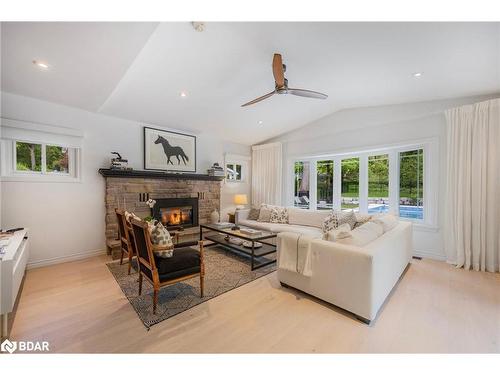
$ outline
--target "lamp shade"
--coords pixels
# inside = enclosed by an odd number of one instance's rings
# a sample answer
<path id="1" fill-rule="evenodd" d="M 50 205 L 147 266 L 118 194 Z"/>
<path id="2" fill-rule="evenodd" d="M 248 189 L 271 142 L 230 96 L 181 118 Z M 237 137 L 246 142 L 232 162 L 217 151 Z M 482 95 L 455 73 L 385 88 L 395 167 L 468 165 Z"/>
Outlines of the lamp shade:
<path id="1" fill-rule="evenodd" d="M 246 194 L 236 194 L 234 197 L 234 203 L 237 205 L 245 205 L 248 203 L 247 196 Z"/>

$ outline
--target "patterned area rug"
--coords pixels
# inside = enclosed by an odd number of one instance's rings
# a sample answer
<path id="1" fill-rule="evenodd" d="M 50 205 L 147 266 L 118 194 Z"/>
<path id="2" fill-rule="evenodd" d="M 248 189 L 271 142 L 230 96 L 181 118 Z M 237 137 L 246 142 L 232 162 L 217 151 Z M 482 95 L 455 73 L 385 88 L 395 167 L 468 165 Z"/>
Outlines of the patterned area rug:
<path id="1" fill-rule="evenodd" d="M 250 258 L 237 254 L 218 246 L 205 248 L 205 282 L 204 297 L 200 298 L 199 276 L 194 278 L 165 287 L 160 289 L 156 314 L 152 313 L 153 289 L 151 284 L 144 279 L 143 284 L 142 296 L 138 296 L 138 273 L 134 271 L 137 267 L 134 260 L 134 269 L 130 275 L 126 274 L 128 268 L 126 263 L 120 266 L 119 261 L 114 261 L 106 264 L 141 320 L 148 329 L 152 326 L 162 321 L 222 294 L 275 271 L 276 267 L 275 263 L 266 266 L 253 271 L 250 270 Z M 275 259 L 275 254 L 269 254 L 266 259 Z"/>

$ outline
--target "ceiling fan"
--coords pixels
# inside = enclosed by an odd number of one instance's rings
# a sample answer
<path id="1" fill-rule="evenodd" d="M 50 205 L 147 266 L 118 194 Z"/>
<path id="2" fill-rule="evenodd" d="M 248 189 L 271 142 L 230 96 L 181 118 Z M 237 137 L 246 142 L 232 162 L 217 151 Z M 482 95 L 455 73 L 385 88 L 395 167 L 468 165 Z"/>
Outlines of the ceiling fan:
<path id="1" fill-rule="evenodd" d="M 285 94 L 290 94 L 305 97 L 319 99 L 326 99 L 328 96 L 322 93 L 314 91 L 302 89 L 290 88 L 288 86 L 288 80 L 284 77 L 284 73 L 286 70 L 286 66 L 282 62 L 282 56 L 279 54 L 274 54 L 273 61 L 272 65 L 275 82 L 275 89 L 271 92 L 255 99 L 242 105 L 242 107 L 248 106 L 257 103 L 270 97 L 276 94 L 284 95 Z"/>

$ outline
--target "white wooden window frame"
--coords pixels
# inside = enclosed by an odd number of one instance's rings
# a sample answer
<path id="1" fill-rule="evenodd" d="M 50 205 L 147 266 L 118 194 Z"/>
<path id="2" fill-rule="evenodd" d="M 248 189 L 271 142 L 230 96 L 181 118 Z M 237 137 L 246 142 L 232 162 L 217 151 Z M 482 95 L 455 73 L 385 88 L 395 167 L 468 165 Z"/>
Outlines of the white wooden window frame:
<path id="1" fill-rule="evenodd" d="M 399 213 L 399 153 L 419 149 L 424 151 L 424 177 L 423 219 L 399 218 L 402 220 L 411 221 L 420 226 L 436 229 L 437 221 L 437 215 L 439 179 L 439 151 L 437 138 L 428 138 L 409 143 L 393 144 L 360 151 L 347 151 L 339 153 L 325 154 L 314 156 L 298 156 L 289 158 L 286 163 L 287 171 L 286 200 L 285 205 L 294 206 L 294 184 L 295 180 L 294 169 L 295 162 L 307 161 L 311 162 L 310 173 L 309 199 L 311 203 L 308 209 L 317 210 L 317 161 L 333 160 L 334 164 L 333 189 L 333 209 L 341 209 L 341 160 L 359 157 L 360 165 L 359 188 L 359 213 L 367 213 L 368 209 L 368 157 L 387 154 L 389 158 L 389 210 Z"/>
<path id="2" fill-rule="evenodd" d="M 227 169 L 227 165 L 233 165 L 231 166 L 240 165 L 241 167 L 241 180 L 236 180 L 225 178 L 226 183 L 244 183 L 248 182 L 248 177 L 249 165 L 251 158 L 250 156 L 234 154 L 224 154 L 224 172 L 226 177 L 228 173 Z"/>
<path id="3" fill-rule="evenodd" d="M 81 146 L 83 134 L 77 130 L 42 124 L 37 124 L 16 120 L 1 118 L 2 124 L 2 132 L 0 142 L 0 173 L 2 181 L 9 182 L 81 182 L 82 158 L 82 150 Z M 41 145 L 41 171 L 25 171 L 17 170 L 17 165 L 16 142 L 27 143 Z M 46 146 L 55 146 L 68 148 L 68 165 L 69 173 L 55 172 L 47 171 L 46 166 Z"/>

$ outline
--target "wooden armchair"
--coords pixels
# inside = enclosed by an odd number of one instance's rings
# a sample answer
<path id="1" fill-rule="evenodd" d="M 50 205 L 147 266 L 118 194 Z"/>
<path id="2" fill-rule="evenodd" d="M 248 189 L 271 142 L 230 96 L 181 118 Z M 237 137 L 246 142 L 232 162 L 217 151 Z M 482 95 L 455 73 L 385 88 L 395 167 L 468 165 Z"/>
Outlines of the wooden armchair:
<path id="1" fill-rule="evenodd" d="M 176 247 L 172 258 L 162 258 L 154 254 L 150 240 L 150 236 L 147 223 L 136 220 L 131 220 L 132 228 L 139 268 L 139 296 L 142 292 L 142 282 L 145 277 L 153 286 L 154 291 L 153 300 L 153 313 L 156 313 L 156 309 L 158 301 L 158 293 L 161 287 L 169 285 L 195 277 L 200 276 L 200 281 L 201 297 L 203 297 L 204 289 L 204 256 L 203 242 L 199 241 L 199 251 L 188 247 Z"/>
<path id="2" fill-rule="evenodd" d="M 120 260 L 120 265 L 122 265 L 124 256 L 125 254 L 128 258 L 128 273 L 130 276 L 132 264 L 132 259 L 136 254 L 134 241 L 132 237 L 133 236 L 131 227 L 126 220 L 124 211 L 119 209 L 114 209 L 117 216 L 118 225 L 119 229 L 119 236 L 121 253 Z"/>

